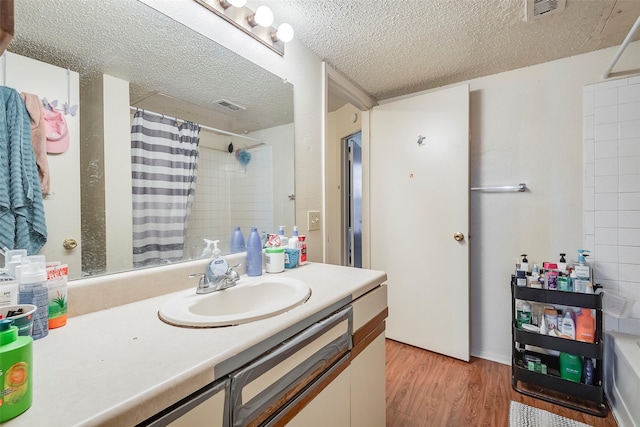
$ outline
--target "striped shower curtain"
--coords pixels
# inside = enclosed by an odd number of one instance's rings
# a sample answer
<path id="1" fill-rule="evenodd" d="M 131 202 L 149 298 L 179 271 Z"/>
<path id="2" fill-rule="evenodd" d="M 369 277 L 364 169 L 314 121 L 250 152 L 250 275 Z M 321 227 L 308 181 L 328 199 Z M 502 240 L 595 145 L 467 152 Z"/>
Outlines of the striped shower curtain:
<path id="1" fill-rule="evenodd" d="M 182 260 L 188 218 L 195 191 L 200 126 L 187 121 L 179 125 L 175 119 L 162 117 L 138 110 L 134 115 L 131 134 L 132 183 L 133 203 L 133 261 L 134 267 L 163 264 Z"/>

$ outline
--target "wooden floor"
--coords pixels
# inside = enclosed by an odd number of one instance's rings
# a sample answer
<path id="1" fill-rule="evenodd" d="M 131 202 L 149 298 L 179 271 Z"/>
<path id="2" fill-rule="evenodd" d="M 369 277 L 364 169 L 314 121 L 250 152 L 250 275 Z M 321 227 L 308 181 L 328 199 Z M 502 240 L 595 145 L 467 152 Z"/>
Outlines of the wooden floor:
<path id="1" fill-rule="evenodd" d="M 618 426 L 610 412 L 606 418 L 599 417 L 572 410 L 518 393 L 511 388 L 511 366 L 476 358 L 468 363 L 387 339 L 386 344 L 386 367 L 387 427 L 401 427 L 478 426 L 507 427 L 509 410 L 511 400 L 519 402 L 597 427 L 613 427 Z"/>

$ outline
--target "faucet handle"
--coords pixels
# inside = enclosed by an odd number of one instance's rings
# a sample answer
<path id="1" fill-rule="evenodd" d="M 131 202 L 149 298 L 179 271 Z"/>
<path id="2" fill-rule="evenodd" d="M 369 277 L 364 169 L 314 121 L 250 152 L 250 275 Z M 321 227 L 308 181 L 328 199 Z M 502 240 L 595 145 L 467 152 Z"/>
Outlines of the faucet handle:
<path id="1" fill-rule="evenodd" d="M 228 282 L 232 282 L 235 284 L 240 278 L 239 273 L 235 270 L 233 269 L 240 267 L 241 265 L 242 264 L 237 264 L 237 265 L 229 267 L 225 275 L 226 275 L 227 279 Z"/>
<path id="2" fill-rule="evenodd" d="M 198 288 L 207 288 L 210 284 L 211 283 L 206 273 L 193 273 L 188 275 L 189 278 L 193 278 L 200 277 L 199 281 Z"/>

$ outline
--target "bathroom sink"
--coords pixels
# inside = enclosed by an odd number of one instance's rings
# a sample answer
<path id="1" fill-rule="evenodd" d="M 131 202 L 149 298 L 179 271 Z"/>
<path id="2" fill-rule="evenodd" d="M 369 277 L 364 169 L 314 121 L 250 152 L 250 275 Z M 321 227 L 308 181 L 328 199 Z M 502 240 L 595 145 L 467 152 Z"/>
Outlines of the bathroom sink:
<path id="1" fill-rule="evenodd" d="M 272 278 L 267 276 L 244 277 L 233 287 L 207 294 L 196 294 L 194 287 L 180 293 L 163 304 L 158 312 L 159 318 L 170 325 L 189 327 L 217 327 L 241 324 L 263 319 L 280 314 L 306 302 L 311 292 L 307 284 L 299 280 L 283 277 Z"/>

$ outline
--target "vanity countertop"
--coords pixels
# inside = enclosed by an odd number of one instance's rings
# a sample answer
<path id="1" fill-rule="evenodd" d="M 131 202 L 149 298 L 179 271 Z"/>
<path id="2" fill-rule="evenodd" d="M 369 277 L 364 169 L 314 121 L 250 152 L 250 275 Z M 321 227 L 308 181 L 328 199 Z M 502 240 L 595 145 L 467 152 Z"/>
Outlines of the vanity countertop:
<path id="1" fill-rule="evenodd" d="M 285 313 L 255 322 L 228 327 L 199 329 L 170 326 L 158 318 L 158 308 L 174 294 L 163 295 L 70 318 L 64 327 L 52 330 L 47 337 L 33 342 L 33 404 L 25 413 L 1 425 L 5 427 L 28 426 L 94 426 L 98 425 L 133 426 L 224 375 L 236 365 L 241 366 L 248 354 L 259 354 L 272 346 L 274 339 L 304 326 L 314 315 L 344 300 L 355 299 L 387 280 L 384 272 L 343 267 L 326 264 L 309 263 L 281 274 L 307 282 L 313 292 L 307 302 Z"/>

